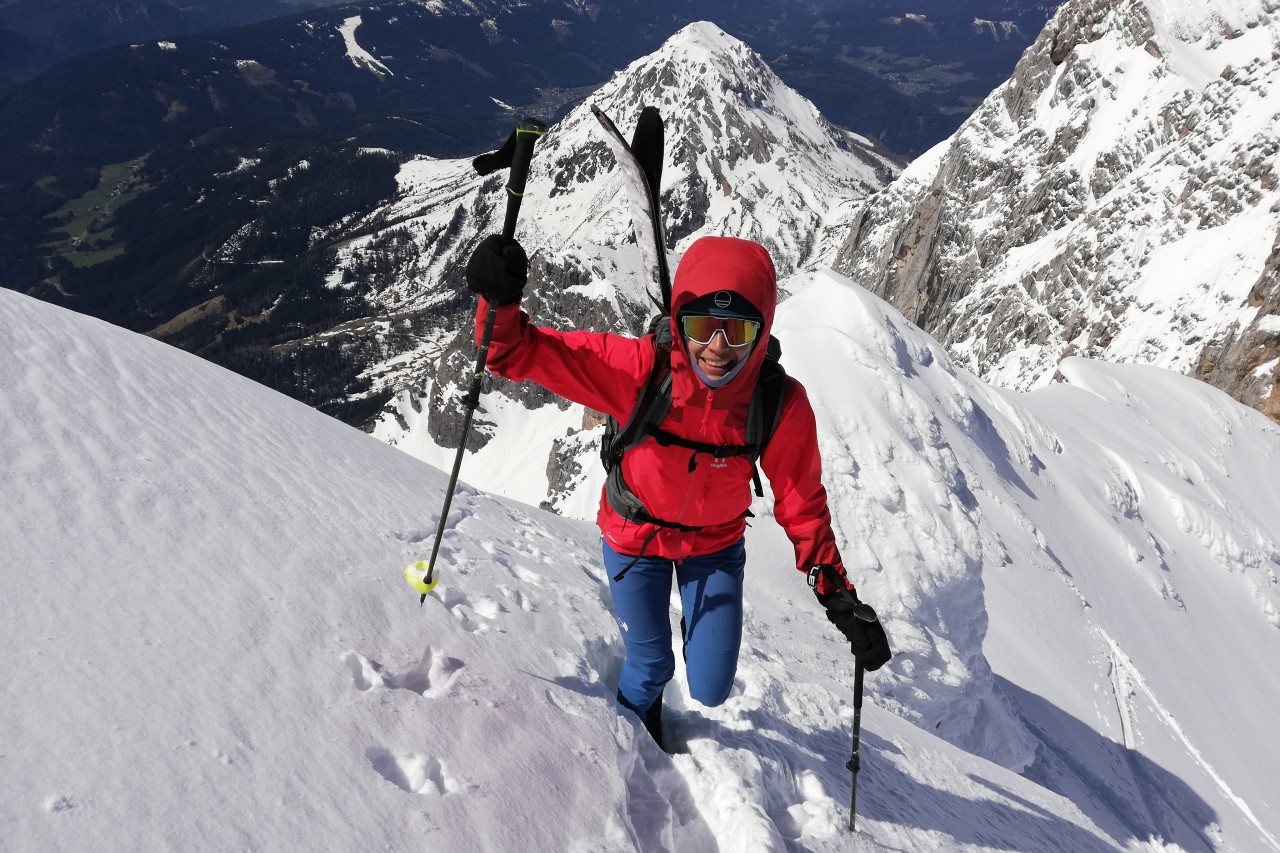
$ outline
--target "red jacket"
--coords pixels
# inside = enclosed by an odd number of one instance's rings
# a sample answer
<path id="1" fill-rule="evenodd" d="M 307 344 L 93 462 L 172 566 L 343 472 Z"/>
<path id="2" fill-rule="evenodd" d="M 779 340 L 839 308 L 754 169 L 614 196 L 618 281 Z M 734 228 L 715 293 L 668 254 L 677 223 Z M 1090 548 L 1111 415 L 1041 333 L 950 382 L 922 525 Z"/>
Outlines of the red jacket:
<path id="1" fill-rule="evenodd" d="M 776 306 L 776 276 L 767 251 L 756 243 L 725 237 L 706 237 L 695 242 L 683 257 L 673 283 L 671 314 L 673 345 L 671 349 L 672 405 L 660 428 L 700 443 L 744 445 L 747 411 L 762 364 Z M 585 331 L 561 332 L 533 325 L 518 304 L 498 308 L 488 358 L 489 370 L 512 380 L 531 380 L 563 397 L 626 422 L 649 375 L 656 350 L 651 335 L 640 339 Z M 654 517 L 701 529 L 691 532 L 661 527 L 643 553 L 674 559 L 714 552 L 737 542 L 743 535 L 752 493 L 750 460 L 739 456 L 718 460 L 700 453 L 691 472 L 691 450 L 678 446 L 661 447 L 651 437 L 623 455 L 623 479 Z M 815 418 L 802 384 L 789 377 L 778 426 L 759 461 L 775 496 L 775 517 L 794 544 L 797 569 L 806 572 L 815 564 L 833 564 L 844 575 L 822 483 Z M 682 344 L 675 320 L 682 306 L 695 298 L 722 290 L 733 290 L 745 297 L 764 314 L 764 328 L 739 375 L 721 389 L 710 389 L 697 377 Z M 611 546 L 621 554 L 637 554 L 655 526 L 627 522 L 614 511 L 602 493 L 596 522 Z M 482 298 L 476 321 L 477 341 L 482 333 L 487 304 Z"/>

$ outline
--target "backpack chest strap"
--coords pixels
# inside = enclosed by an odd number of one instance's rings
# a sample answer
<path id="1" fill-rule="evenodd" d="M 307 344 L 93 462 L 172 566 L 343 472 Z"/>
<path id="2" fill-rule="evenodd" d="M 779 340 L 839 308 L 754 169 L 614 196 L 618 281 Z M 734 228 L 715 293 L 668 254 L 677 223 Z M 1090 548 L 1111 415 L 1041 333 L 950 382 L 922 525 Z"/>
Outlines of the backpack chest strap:
<path id="1" fill-rule="evenodd" d="M 656 428 L 645 430 L 660 446 L 680 446 L 693 450 L 694 454 L 690 461 L 690 471 L 694 471 L 697 453 L 707 453 L 719 460 L 737 456 L 747 457 L 752 466 L 752 481 L 754 493 L 757 497 L 763 497 L 763 491 L 756 460 L 760 454 L 757 445 L 714 445 L 690 440 Z"/>
<path id="2" fill-rule="evenodd" d="M 753 445 L 746 445 L 714 444 L 696 441 L 679 436 L 657 427 L 649 427 L 644 431 L 649 435 L 660 445 L 664 447 L 675 446 L 683 447 L 699 453 L 705 453 L 711 455 L 717 459 L 722 459 L 738 456 L 749 456 L 754 458 L 757 454 L 757 448 Z"/>

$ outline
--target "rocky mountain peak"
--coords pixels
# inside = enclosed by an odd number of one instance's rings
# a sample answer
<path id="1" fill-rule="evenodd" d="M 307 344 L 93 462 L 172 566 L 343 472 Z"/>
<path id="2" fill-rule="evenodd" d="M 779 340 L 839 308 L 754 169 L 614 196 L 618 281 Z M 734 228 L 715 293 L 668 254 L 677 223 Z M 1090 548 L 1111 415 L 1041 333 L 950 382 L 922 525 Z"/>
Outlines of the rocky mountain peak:
<path id="1" fill-rule="evenodd" d="M 782 274 L 813 266 L 835 251 L 838 232 L 847 226 L 851 200 L 863 198 L 892 180 L 899 165 L 870 140 L 830 124 L 811 103 L 784 84 L 757 53 L 713 24 L 699 21 L 678 31 L 659 50 L 632 63 L 561 121 L 549 136 L 535 166 L 535 176 L 553 185 L 548 205 L 539 208 L 538 220 L 556 223 L 541 229 L 548 245 L 569 251 L 584 238 L 613 245 L 626 240 L 630 221 L 625 217 L 608 222 L 565 222 L 561 217 L 590 210 L 593 218 L 606 206 L 626 207 L 614 200 L 621 186 L 590 105 L 598 106 L 628 133 L 642 106 L 655 106 L 665 118 L 667 144 L 662 196 L 671 250 L 678 252 L 703 233 L 731 234 L 761 242 L 771 250 Z M 771 216 L 758 215 L 756 208 L 765 200 L 777 207 Z M 584 205 L 583 195 L 589 191 L 597 197 Z"/>
<path id="2" fill-rule="evenodd" d="M 994 381 L 1023 389 L 1052 381 L 1059 359 L 1070 354 L 1155 364 L 1210 380 L 1248 404 L 1276 414 L 1280 319 L 1275 313 L 1280 226 L 1280 73 L 1278 4 L 1257 0 L 1181 3 L 1154 0 L 1073 0 L 1062 7 L 1024 56 L 1011 79 L 990 96 L 954 137 L 917 161 L 861 212 L 837 265 L 902 309 L 948 347 L 965 366 Z"/>
<path id="3" fill-rule="evenodd" d="M 537 323 L 557 328 L 640 333 L 653 311 L 620 175 L 591 106 L 599 106 L 628 135 L 643 105 L 657 106 L 667 124 L 662 199 L 672 264 L 689 244 L 703 234 L 725 234 L 757 240 L 769 249 L 782 276 L 828 262 L 849 227 L 852 210 L 897 173 L 898 165 L 868 140 L 828 123 L 811 103 L 786 86 L 756 53 L 712 24 L 700 23 L 683 28 L 656 52 L 631 64 L 554 126 L 537 146 L 517 235 L 532 257 L 532 275 L 524 304 Z M 401 168 L 399 199 L 353 227 L 353 237 L 341 251 L 334 285 L 361 289 L 390 316 L 431 317 L 429 324 L 413 319 L 414 336 L 382 335 L 377 360 L 370 368 L 381 390 L 399 391 L 374 433 L 435 462 L 438 449 L 456 446 L 458 418 L 450 416 L 471 369 L 470 301 L 460 281 L 466 258 L 482 237 L 499 229 L 505 203 L 499 175 L 482 180 L 471 172 L 469 162 L 421 158 Z M 593 463 L 574 461 L 593 452 L 579 437 L 595 420 L 579 408 L 567 410 L 536 388 L 496 382 L 473 435 L 480 461 L 468 462 L 473 482 L 534 503 L 548 498 L 560 508 L 599 485 L 578 474 Z M 483 457 L 509 460 L 513 453 L 529 455 L 529 424 L 544 415 L 557 425 L 550 459 L 540 458 L 534 485 L 515 490 L 510 464 L 496 465 L 494 482 L 485 480 Z M 525 434 L 493 428 L 512 402 L 524 411 Z"/>

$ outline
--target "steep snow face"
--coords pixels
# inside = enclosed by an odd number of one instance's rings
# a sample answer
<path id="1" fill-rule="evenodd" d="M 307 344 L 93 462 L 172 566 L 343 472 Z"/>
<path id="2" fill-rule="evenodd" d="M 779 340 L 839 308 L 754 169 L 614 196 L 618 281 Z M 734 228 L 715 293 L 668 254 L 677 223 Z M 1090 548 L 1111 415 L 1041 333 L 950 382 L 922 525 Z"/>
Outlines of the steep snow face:
<path id="1" fill-rule="evenodd" d="M 1148 832 L 1189 849 L 1214 848 L 1203 836 L 1207 802 L 1223 794 L 1231 804 L 1215 817 L 1249 848 L 1280 850 L 1273 823 L 1258 807 L 1272 796 L 1238 796 L 1243 780 L 1220 774 L 1221 764 L 1250 763 L 1249 750 L 1214 711 L 1202 715 L 1190 693 L 1214 697 L 1214 706 L 1238 709 L 1243 726 L 1269 727 L 1255 692 L 1267 649 L 1280 648 L 1280 535 L 1272 518 L 1280 495 L 1271 482 L 1280 452 L 1280 433 L 1261 416 L 1205 384 L 1159 368 L 1069 359 L 1061 367 L 1067 381 L 1024 394 L 989 387 L 955 364 L 937 343 L 906 322 L 897 311 L 834 273 L 818 274 L 779 308 L 777 325 L 791 373 L 804 383 L 814 404 L 834 522 L 851 575 L 865 598 L 880 608 L 899 656 L 875 687 L 883 705 L 973 752 L 1016 768 L 1062 792 L 1078 783 L 1122 812 L 1123 831 L 1141 839 Z M 1222 642 L 1198 633 L 1237 619 L 1240 634 Z M 1204 655 L 1237 672 L 1194 664 L 1194 677 L 1172 663 Z M 1224 513 L 1229 492 L 1255 496 Z M 752 508 L 759 517 L 768 514 L 768 498 Z"/>
<path id="2" fill-rule="evenodd" d="M 1276 377 L 1280 359 L 1280 162 L 1280 23 L 1274 2 L 1105 2 L 1074 0 L 1063 6 L 1022 60 L 1010 81 L 993 94 L 954 137 L 908 167 L 899 181 L 870 201 L 841 251 L 838 267 L 889 300 L 938 337 L 961 363 L 993 381 L 1016 388 L 1040 387 L 1053 379 L 1059 359 L 1070 354 L 1155 364 L 1205 379 L 1274 418 L 1280 417 Z"/>
<path id="3" fill-rule="evenodd" d="M 349 427 L 190 354 L 7 290 L 0 293 L 0 478 L 14 497 L 0 516 L 0 578 L 7 595 L 0 640 L 11 664 L 0 690 L 5 772 L 0 774 L 0 817 L 7 849 L 356 849 L 423 845 L 443 850 L 845 850 L 852 694 L 849 649 L 823 617 L 762 501 L 749 534 L 743 650 L 733 693 L 711 709 L 692 701 L 682 669 L 667 691 L 669 732 L 683 752 L 664 756 L 613 700 L 621 650 L 595 528 L 461 486 L 440 553 L 441 584 L 420 609 L 398 570 L 428 552 L 446 476 Z M 856 846 L 870 850 L 1280 851 L 1272 804 L 1280 800 L 1280 741 L 1273 736 L 1280 680 L 1267 677 L 1280 657 L 1279 496 L 1273 482 L 1280 430 L 1209 386 L 1157 368 L 1069 359 L 1065 382 L 1026 394 L 992 388 L 959 367 L 894 309 L 837 274 L 810 275 L 776 316 L 790 366 L 814 398 L 833 512 L 859 592 L 880 610 L 898 654 L 866 682 Z"/>
<path id="4" fill-rule="evenodd" d="M 619 173 L 590 105 L 601 107 L 628 135 L 642 105 L 656 105 L 665 119 L 667 141 L 662 184 L 669 248 L 677 256 L 700 235 L 728 234 L 756 240 L 768 247 L 782 276 L 829 262 L 857 204 L 892 179 L 898 167 L 867 140 L 828 124 L 812 104 L 784 85 L 757 54 L 713 25 L 701 22 L 684 28 L 655 53 L 632 64 L 554 127 L 537 147 L 517 234 L 532 256 L 533 270 L 525 304 L 536 322 L 558 328 L 641 333 L 652 310 L 651 284 L 632 236 L 630 214 Z M 468 161 L 423 160 L 409 162 L 399 174 L 403 193 L 394 204 L 352 228 L 358 236 L 346 248 L 331 285 L 339 288 L 364 275 L 383 282 L 375 297 L 387 308 L 387 334 L 427 316 L 438 329 L 417 339 L 417 347 L 370 369 L 381 384 L 400 393 L 373 431 L 376 436 L 444 466 L 458 440 L 460 383 L 468 380 L 474 363 L 467 293 L 461 272 L 478 239 L 500 228 L 505 204 L 502 173 L 485 179 L 475 176 Z M 591 424 L 580 408 L 547 408 L 549 395 L 499 382 L 479 413 L 472 449 L 481 450 L 467 472 L 475 481 L 508 496 L 584 514 L 592 512 L 599 484 L 577 432 Z M 548 457 L 517 471 L 511 460 L 529 457 L 531 423 L 534 434 L 559 439 Z M 505 412 L 516 425 L 501 428 Z"/>

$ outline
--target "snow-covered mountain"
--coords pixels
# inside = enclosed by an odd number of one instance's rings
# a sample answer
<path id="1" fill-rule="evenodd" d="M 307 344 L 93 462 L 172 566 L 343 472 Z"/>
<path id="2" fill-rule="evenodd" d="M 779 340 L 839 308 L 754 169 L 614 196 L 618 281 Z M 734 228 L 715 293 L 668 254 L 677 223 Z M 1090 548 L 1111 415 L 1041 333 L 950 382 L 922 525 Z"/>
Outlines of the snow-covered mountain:
<path id="1" fill-rule="evenodd" d="M 1280 130 L 1280 17 L 1272 0 L 1071 0 L 1058 11 L 1004 86 L 993 93 L 955 136 L 916 161 L 862 212 L 841 253 L 838 268 L 886 298 L 942 341 L 959 362 L 992 381 L 1020 389 L 1050 382 L 1063 355 L 1155 364 L 1204 379 L 1275 418 L 1280 418 Z"/>
<path id="2" fill-rule="evenodd" d="M 846 836 L 851 658 L 792 567 L 790 547 L 760 501 L 750 533 L 745 638 L 736 688 L 721 708 L 698 707 L 680 675 L 667 692 L 677 755 L 663 756 L 612 700 L 621 651 L 594 527 L 461 486 L 441 555 L 442 582 L 420 610 L 399 569 L 428 550 L 447 477 L 349 427 L 198 358 L 112 326 L 0 289 L 0 475 L 11 498 L 0 518 L 0 578 L 6 591 L 0 634 L 8 665 L 0 690 L 0 825 L 5 849 L 52 851 L 167 849 L 362 849 L 674 851 L 757 850 L 1280 851 L 1274 710 L 1280 703 L 1280 584 L 1279 497 L 1271 480 L 1280 451 L 1280 430 L 1214 388 L 1158 368 L 1068 359 L 1063 382 L 1027 394 L 990 387 L 961 368 L 893 308 L 829 272 L 808 276 L 776 320 L 789 365 L 814 397 L 834 518 L 854 578 L 884 616 L 898 657 L 866 682 L 857 838 Z"/>
<path id="3" fill-rule="evenodd" d="M 703 234 L 729 234 L 757 240 L 768 247 L 782 276 L 828 263 L 850 225 L 852 209 L 896 175 L 896 164 L 867 140 L 829 124 L 810 103 L 780 81 L 757 54 L 710 23 L 698 23 L 681 30 L 657 52 L 632 64 L 554 127 L 537 149 L 517 234 L 534 258 L 526 305 L 538 322 L 558 326 L 639 333 L 653 310 L 620 174 L 590 107 L 597 105 L 629 132 L 642 105 L 656 106 L 665 118 L 667 138 L 662 197 L 671 248 L 676 255 Z M 379 437 L 440 465 L 458 443 L 459 399 L 474 365 L 469 298 L 461 275 L 470 252 L 484 235 L 499 230 L 504 211 L 503 174 L 480 179 L 467 160 L 417 159 L 402 167 L 398 201 L 363 221 L 344 225 L 359 235 L 344 247 L 331 286 L 359 288 L 386 310 L 383 362 L 372 368 L 373 394 L 391 387 L 401 392 L 373 432 Z M 485 397 L 472 449 L 484 448 L 470 473 L 488 488 L 535 504 L 546 500 L 563 511 L 589 515 L 599 483 L 582 428 L 593 426 L 580 407 L 563 408 L 539 390 L 495 382 L 496 392 Z"/>

